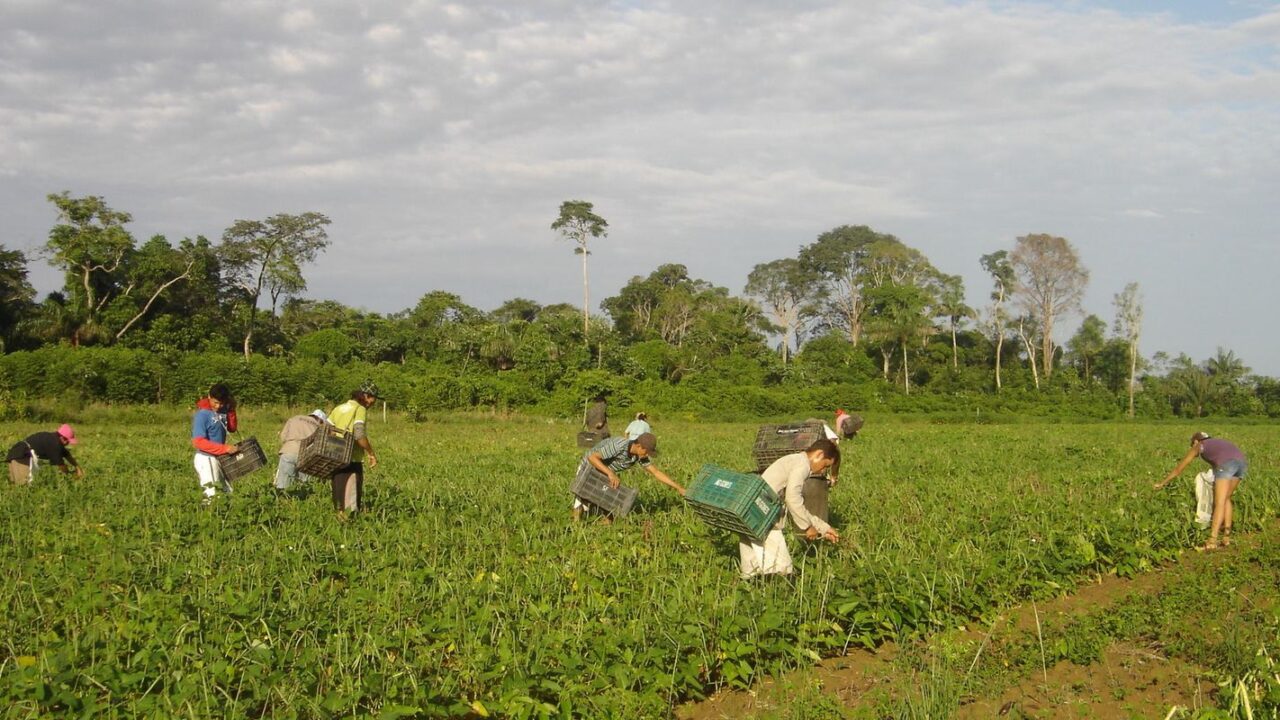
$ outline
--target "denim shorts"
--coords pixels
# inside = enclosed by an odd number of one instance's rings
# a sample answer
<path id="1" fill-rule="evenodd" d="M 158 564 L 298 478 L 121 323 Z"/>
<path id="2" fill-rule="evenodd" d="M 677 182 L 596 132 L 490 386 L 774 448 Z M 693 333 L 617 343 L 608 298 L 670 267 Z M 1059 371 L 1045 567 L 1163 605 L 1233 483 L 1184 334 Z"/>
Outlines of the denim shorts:
<path id="1" fill-rule="evenodd" d="M 1245 477 L 1247 469 L 1247 462 L 1242 460 L 1232 459 L 1224 462 L 1220 465 L 1213 468 L 1214 480 L 1225 478 L 1237 478 L 1242 479 Z"/>

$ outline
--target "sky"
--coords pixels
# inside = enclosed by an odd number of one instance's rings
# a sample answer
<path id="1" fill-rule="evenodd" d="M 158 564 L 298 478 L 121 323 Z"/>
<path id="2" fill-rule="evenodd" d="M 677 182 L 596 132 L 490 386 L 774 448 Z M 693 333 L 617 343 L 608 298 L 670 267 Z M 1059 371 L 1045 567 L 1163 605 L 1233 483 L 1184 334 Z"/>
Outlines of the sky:
<path id="1" fill-rule="evenodd" d="M 1140 284 L 1146 309 L 1141 352 L 1187 353 L 1198 361 L 1229 348 L 1257 373 L 1280 377 L 1280 340 L 1272 314 L 1280 303 L 1280 2 L 1089 0 L 1050 2 L 911 0 L 678 2 L 531 0 L 512 2 L 354 1 L 0 0 L 0 244 L 35 255 L 57 218 L 47 194 L 102 195 L 113 208 L 131 213 L 134 237 L 219 237 L 236 220 L 315 211 L 329 216 L 331 247 L 308 271 L 309 295 L 384 313 L 410 308 L 427 291 L 446 290 L 485 310 L 514 297 L 581 304 L 581 267 L 571 245 L 550 229 L 564 199 L 588 200 L 609 223 L 609 236 L 594 243 L 590 258 L 592 309 L 632 278 L 671 261 L 738 294 L 755 264 L 791 256 L 825 230 L 865 224 L 924 252 L 939 270 L 964 277 L 970 305 L 984 306 L 991 287 L 978 259 L 1035 232 L 1066 237 L 1091 273 L 1083 311 L 1113 321 L 1112 298 L 1132 281 Z M 36 258 L 31 280 L 43 294 L 61 285 L 59 274 Z M 1060 322 L 1054 337 L 1064 343 L 1083 319 L 1079 313 Z"/>

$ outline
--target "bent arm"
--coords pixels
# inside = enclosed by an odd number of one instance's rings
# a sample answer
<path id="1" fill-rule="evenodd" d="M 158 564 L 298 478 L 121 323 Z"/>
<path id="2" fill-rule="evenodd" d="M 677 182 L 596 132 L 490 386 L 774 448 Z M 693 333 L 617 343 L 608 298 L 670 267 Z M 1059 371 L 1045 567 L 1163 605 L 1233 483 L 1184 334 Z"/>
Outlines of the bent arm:
<path id="1" fill-rule="evenodd" d="M 215 442 L 204 437 L 197 437 L 192 439 L 192 444 L 197 450 L 210 455 L 224 455 L 233 453 L 237 448 L 233 445 L 228 445 Z"/>
<path id="2" fill-rule="evenodd" d="M 805 508 L 803 500 L 803 488 L 809 473 L 796 473 L 789 477 L 785 490 L 785 502 L 788 512 L 799 529 L 805 531 L 812 527 L 820 534 L 825 534 L 831 530 L 831 526 L 819 518 L 813 515 Z"/>

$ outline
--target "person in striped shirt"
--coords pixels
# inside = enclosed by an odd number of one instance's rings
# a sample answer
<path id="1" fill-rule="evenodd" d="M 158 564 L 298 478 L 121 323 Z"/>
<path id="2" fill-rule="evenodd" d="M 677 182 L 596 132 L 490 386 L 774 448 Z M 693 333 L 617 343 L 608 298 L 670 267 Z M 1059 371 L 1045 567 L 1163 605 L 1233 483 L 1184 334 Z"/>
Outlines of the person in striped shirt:
<path id="1" fill-rule="evenodd" d="M 683 496 L 685 489 L 652 464 L 652 457 L 657 454 L 656 437 L 651 433 L 645 433 L 633 439 L 623 436 L 607 438 L 597 443 L 586 455 L 585 459 L 599 471 L 607 476 L 613 489 L 620 485 L 619 473 L 635 465 L 639 465 L 660 482 L 670 487 Z M 572 512 L 573 520 L 580 520 L 584 511 L 590 514 L 596 507 L 575 496 Z"/>

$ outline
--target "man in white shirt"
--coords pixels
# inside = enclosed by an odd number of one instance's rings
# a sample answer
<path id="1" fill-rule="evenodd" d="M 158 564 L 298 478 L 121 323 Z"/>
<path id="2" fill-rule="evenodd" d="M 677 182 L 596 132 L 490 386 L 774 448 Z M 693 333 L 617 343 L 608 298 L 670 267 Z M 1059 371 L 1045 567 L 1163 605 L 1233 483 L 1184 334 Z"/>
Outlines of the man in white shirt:
<path id="1" fill-rule="evenodd" d="M 784 510 L 777 522 L 761 543 L 744 536 L 740 541 L 741 574 L 744 579 L 767 574 L 790 574 L 793 570 L 790 555 L 782 532 L 789 517 L 808 539 L 815 540 L 820 537 L 834 543 L 839 541 L 839 533 L 825 521 L 809 512 L 805 507 L 803 493 L 806 481 L 811 476 L 820 475 L 839 461 L 840 453 L 835 443 L 825 438 L 814 442 L 806 451 L 781 457 L 762 473 L 762 478 L 784 500 Z"/>

